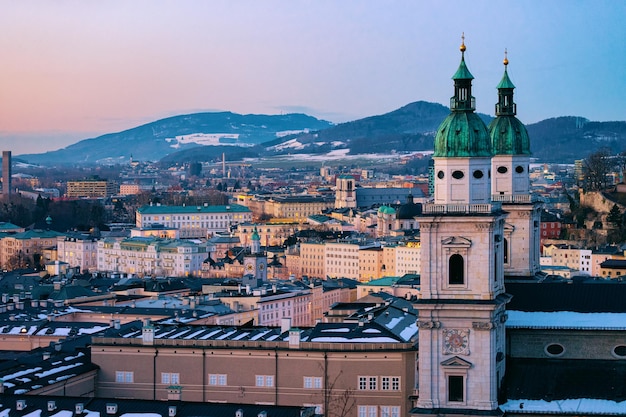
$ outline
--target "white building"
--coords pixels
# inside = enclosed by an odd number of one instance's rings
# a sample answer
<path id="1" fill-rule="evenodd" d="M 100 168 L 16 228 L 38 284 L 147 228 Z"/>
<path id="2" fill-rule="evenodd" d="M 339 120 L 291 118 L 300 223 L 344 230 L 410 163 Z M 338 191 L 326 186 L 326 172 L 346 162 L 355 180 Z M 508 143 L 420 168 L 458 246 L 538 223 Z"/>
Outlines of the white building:
<path id="1" fill-rule="evenodd" d="M 121 240 L 105 239 L 98 242 L 98 270 L 118 272 L 148 276 L 152 275 L 161 276 L 177 276 L 200 275 L 203 262 L 207 257 L 207 247 L 188 241 L 139 237 L 134 237 Z"/>
<path id="2" fill-rule="evenodd" d="M 97 269 L 97 240 L 95 237 L 81 234 L 72 234 L 65 236 L 58 236 L 56 244 L 57 246 L 57 254 L 58 260 L 67 263 L 71 267 L 80 267 L 81 271 Z"/>
<path id="3" fill-rule="evenodd" d="M 231 228 L 241 223 L 252 221 L 252 211 L 248 208 L 237 204 L 227 205 L 205 205 L 193 206 L 177 206 L 151 205 L 140 207 L 136 212 L 136 227 L 141 228 L 149 228 L 155 225 L 162 225 L 168 228 L 175 228 L 179 230 L 181 238 L 192 238 L 209 237 L 221 232 L 230 232 Z"/>

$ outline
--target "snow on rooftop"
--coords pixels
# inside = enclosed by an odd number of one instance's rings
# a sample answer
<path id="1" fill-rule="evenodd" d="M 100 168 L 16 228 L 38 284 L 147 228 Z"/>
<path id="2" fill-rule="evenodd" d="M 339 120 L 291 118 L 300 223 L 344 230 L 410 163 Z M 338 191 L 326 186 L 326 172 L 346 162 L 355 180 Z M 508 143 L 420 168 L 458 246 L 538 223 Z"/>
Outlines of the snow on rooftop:
<path id="1" fill-rule="evenodd" d="M 16 378 L 36 372 L 42 370 L 42 368 L 40 367 L 34 367 L 36 368 L 32 368 L 24 370 L 19 371 L 12 374 L 5 375 L 1 378 L 5 381 Z M 4 382 L 5 386 L 7 386 L 7 382 Z"/>
<path id="2" fill-rule="evenodd" d="M 314 342 L 322 343 L 320 342 L 341 343 L 397 343 L 397 340 L 389 337 L 371 337 L 360 338 L 358 337 L 354 338 L 332 337 L 315 337 L 309 341 Z"/>
<path id="3" fill-rule="evenodd" d="M 236 333 L 237 330 L 233 330 L 220 336 L 216 338 L 216 340 L 223 340 L 227 338 L 233 334 Z"/>
<path id="4" fill-rule="evenodd" d="M 251 333 L 248 332 L 243 332 L 232 339 L 235 341 L 240 340 L 246 337 Z"/>
<path id="5" fill-rule="evenodd" d="M 70 365 L 61 366 L 47 370 L 47 371 L 40 372 L 35 374 L 36 377 L 41 378 L 61 372 L 80 366 L 84 364 L 79 362 L 79 363 L 70 364 Z"/>
<path id="6" fill-rule="evenodd" d="M 626 313 L 583 313 L 563 311 L 555 312 L 534 312 L 508 311 L 508 319 L 506 323 L 506 328 L 534 328 L 567 329 L 601 329 L 626 330 Z"/>
<path id="7" fill-rule="evenodd" d="M 380 330 L 372 328 L 368 328 L 363 331 L 363 333 L 373 333 L 380 334 L 381 332 Z"/>
<path id="8" fill-rule="evenodd" d="M 251 341 L 255 341 L 261 338 L 270 332 L 272 330 L 267 330 L 263 332 L 261 332 L 259 333 L 250 338 Z"/>
<path id="9" fill-rule="evenodd" d="M 392 329 L 403 320 L 403 317 L 393 317 L 386 325 L 386 326 L 388 329 Z"/>
<path id="10" fill-rule="evenodd" d="M 596 415 L 617 414 L 622 415 L 626 413 L 626 401 L 622 402 L 617 402 L 609 400 L 591 399 L 579 398 L 581 399 L 570 399 L 550 401 L 540 400 L 510 400 L 500 406 L 501 410 L 505 412 L 518 413 L 535 413 Z"/>
<path id="11" fill-rule="evenodd" d="M 400 332 L 400 337 L 404 340 L 409 341 L 413 336 L 417 334 L 418 330 L 417 324 L 418 323 L 414 322 L 409 326 L 408 326 Z"/>
<path id="12" fill-rule="evenodd" d="M 208 339 L 214 335 L 220 332 L 222 330 L 220 329 L 216 329 L 218 330 L 214 330 L 214 331 L 204 335 L 198 339 L 203 340 L 204 340 Z"/>
<path id="13" fill-rule="evenodd" d="M 50 417 L 73 417 L 73 412 L 72 412 L 68 410 L 60 410 L 60 411 L 56 413 L 49 416 Z"/>
<path id="14" fill-rule="evenodd" d="M 100 326 L 97 325 L 91 328 L 84 328 L 79 330 L 78 334 L 80 335 L 87 334 L 91 334 L 99 332 L 105 330 L 109 328 L 109 326 L 104 326 L 100 325 Z"/>
<path id="15" fill-rule="evenodd" d="M 321 329 L 320 332 L 324 332 L 341 333 L 345 333 L 350 332 L 350 329 L 348 328 L 328 328 L 326 329 Z"/>
<path id="16" fill-rule="evenodd" d="M 195 337 L 199 334 L 201 334 L 204 330 L 205 329 L 201 329 L 188 335 L 183 338 L 186 339 L 191 339 Z"/>
<path id="17" fill-rule="evenodd" d="M 70 361 L 74 359 L 80 358 L 80 357 L 84 356 L 84 354 L 83 352 L 79 352 L 77 355 L 73 356 L 69 356 L 64 358 L 65 361 Z"/>

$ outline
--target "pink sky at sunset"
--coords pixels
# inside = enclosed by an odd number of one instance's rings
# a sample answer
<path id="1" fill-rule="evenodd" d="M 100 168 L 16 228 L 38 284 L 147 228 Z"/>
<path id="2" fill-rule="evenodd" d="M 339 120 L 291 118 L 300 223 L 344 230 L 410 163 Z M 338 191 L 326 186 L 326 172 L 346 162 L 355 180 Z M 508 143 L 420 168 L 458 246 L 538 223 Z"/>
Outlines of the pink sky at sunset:
<path id="1" fill-rule="evenodd" d="M 0 147 L 9 141 L 18 147 L 15 153 L 57 149 L 82 138 L 123 130 L 164 117 L 192 112 L 224 110 L 242 113 L 302 112 L 337 123 L 391 111 L 418 99 L 447 104 L 452 92 L 450 78 L 459 63 L 460 34 L 466 32 L 466 61 L 475 78 L 474 87 L 478 111 L 492 115 L 505 47 L 509 52 L 509 73 L 516 86 L 519 119 L 527 123 L 563 115 L 574 115 L 596 120 L 626 120 L 626 42 L 626 3 L 617 1 L 524 1 L 520 2 L 456 1 L 205 1 L 20 1 L 0 0 Z"/>

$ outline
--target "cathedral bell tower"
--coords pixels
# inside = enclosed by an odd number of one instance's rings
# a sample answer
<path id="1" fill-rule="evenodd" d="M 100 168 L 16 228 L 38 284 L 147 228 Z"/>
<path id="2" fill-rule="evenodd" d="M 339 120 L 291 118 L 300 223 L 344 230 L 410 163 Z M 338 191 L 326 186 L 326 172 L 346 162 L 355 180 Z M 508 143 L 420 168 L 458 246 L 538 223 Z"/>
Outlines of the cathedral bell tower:
<path id="1" fill-rule="evenodd" d="M 506 319 L 505 305 L 511 297 L 505 293 L 503 267 L 503 237 L 506 214 L 499 203 L 491 202 L 490 160 L 492 155 L 491 141 L 485 124 L 475 112 L 475 103 L 471 93 L 471 81 L 473 77 L 466 66 L 464 54 L 466 50 L 464 38 L 461 47 L 461 62 L 454 76 L 454 96 L 451 100 L 451 113 L 441 124 L 436 134 L 434 155 L 435 179 L 435 202 L 424 205 L 420 218 L 422 267 L 420 297 L 417 302 L 419 334 L 418 382 L 419 397 L 413 414 L 475 415 L 480 412 L 498 416 L 498 393 L 504 373 L 505 344 L 504 323 Z"/>
<path id="2" fill-rule="evenodd" d="M 498 86 L 498 102 L 495 107 L 496 118 L 490 123 L 488 128 L 494 155 L 491 162 L 492 180 L 492 200 L 501 203 L 504 210 L 509 213 L 505 226 L 504 239 L 504 267 L 506 276 L 531 276 L 540 271 L 539 255 L 541 202 L 530 193 L 529 173 L 530 155 L 530 142 L 527 129 L 516 117 L 517 108 L 513 98 L 514 85 L 511 81 L 507 70 L 509 61 L 505 50 L 504 67 L 504 74 Z"/>

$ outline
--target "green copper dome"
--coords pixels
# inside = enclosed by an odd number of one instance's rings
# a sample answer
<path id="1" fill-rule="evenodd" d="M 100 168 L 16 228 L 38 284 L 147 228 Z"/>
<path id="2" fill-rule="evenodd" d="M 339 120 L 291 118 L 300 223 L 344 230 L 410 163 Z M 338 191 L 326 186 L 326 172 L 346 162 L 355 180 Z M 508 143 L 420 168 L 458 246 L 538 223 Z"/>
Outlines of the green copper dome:
<path id="1" fill-rule="evenodd" d="M 260 236 L 258 232 L 256 227 L 255 227 L 251 236 L 251 240 L 254 241 L 258 241 L 260 240 Z"/>
<path id="2" fill-rule="evenodd" d="M 530 142 L 527 130 L 523 123 L 513 116 L 497 116 L 489 125 L 488 129 L 490 134 L 492 147 L 494 154 L 499 155 L 530 155 Z"/>
<path id="3" fill-rule="evenodd" d="M 396 214 L 396 210 L 392 207 L 383 205 L 378 209 L 378 213 L 381 214 L 395 215 Z"/>
<path id="4" fill-rule="evenodd" d="M 491 142 L 487 129 L 484 123 L 476 113 L 472 112 L 451 112 L 442 123 L 439 127 L 435 138 L 434 149 L 434 157 L 492 157 Z"/>

